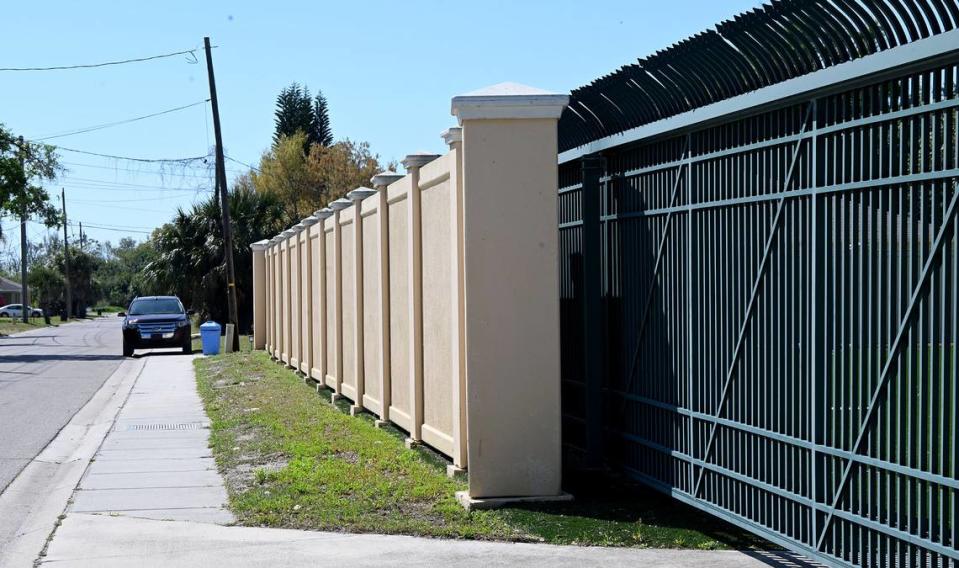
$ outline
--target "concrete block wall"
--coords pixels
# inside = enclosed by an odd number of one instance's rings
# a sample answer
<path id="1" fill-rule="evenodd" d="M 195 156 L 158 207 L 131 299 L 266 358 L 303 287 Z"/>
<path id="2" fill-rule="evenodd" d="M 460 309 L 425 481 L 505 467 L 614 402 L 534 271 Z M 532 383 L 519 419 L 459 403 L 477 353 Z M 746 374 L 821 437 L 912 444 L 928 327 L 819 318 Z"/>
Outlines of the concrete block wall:
<path id="1" fill-rule="evenodd" d="M 410 444 L 427 444 L 450 458 L 453 470 L 469 469 L 468 500 L 553 497 L 561 495 L 558 255 L 556 224 L 557 122 L 568 98 L 515 84 L 503 84 L 453 98 L 452 111 L 461 125 L 442 133 L 450 151 L 443 155 L 416 153 L 403 159 L 406 175 L 384 172 L 371 179 L 372 188 L 358 188 L 272 239 L 254 244 L 254 346 L 267 350 L 274 359 L 325 385 L 351 402 L 352 412 L 368 412 L 409 432 Z"/>

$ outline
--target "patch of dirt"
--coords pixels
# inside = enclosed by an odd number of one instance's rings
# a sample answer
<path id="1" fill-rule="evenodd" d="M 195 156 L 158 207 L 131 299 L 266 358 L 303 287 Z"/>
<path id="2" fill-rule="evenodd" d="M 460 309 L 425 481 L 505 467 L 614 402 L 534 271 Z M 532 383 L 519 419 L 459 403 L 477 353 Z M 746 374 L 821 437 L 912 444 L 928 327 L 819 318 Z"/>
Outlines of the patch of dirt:
<path id="1" fill-rule="evenodd" d="M 270 473 L 278 472 L 287 467 L 289 461 L 284 455 L 274 454 L 270 456 L 257 456 L 244 455 L 240 456 L 236 465 L 224 472 L 226 482 L 233 491 L 241 493 L 246 491 L 255 485 L 256 471 L 263 470 Z"/>
<path id="2" fill-rule="evenodd" d="M 357 453 L 352 451 L 346 451 L 344 452 L 337 452 L 333 454 L 332 458 L 343 460 L 351 464 L 355 464 L 359 463 L 359 457 Z"/>

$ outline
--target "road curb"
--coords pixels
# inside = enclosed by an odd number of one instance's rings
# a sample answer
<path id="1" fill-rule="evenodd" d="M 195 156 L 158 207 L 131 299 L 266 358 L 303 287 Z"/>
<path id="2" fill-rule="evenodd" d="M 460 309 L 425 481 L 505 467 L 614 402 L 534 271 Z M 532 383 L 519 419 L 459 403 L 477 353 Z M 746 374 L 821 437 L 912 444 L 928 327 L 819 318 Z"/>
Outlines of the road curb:
<path id="1" fill-rule="evenodd" d="M 0 495 L 0 517 L 17 515 L 24 517 L 12 540 L 0 553 L 0 568 L 31 566 L 38 559 L 67 506 L 72 495 L 84 472 L 110 430 L 146 363 L 145 359 L 128 359 L 122 363 L 91 398 L 60 431 L 57 435 L 20 473 Z"/>

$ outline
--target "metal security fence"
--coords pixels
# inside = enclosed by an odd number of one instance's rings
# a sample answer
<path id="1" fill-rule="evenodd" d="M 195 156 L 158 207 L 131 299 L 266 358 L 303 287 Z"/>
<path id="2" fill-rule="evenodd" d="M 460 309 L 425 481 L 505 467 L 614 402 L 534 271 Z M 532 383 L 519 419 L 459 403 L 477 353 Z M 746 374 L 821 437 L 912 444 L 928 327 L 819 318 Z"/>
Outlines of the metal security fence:
<path id="1" fill-rule="evenodd" d="M 872 67 L 853 82 L 827 78 L 807 95 L 751 106 L 747 100 L 725 118 L 668 129 L 561 156 L 559 201 L 564 439 L 567 465 L 612 466 L 653 487 L 829 565 L 959 567 L 959 370 L 955 356 L 959 329 L 959 190 L 959 43 L 932 56 L 916 57 L 907 67 Z"/>

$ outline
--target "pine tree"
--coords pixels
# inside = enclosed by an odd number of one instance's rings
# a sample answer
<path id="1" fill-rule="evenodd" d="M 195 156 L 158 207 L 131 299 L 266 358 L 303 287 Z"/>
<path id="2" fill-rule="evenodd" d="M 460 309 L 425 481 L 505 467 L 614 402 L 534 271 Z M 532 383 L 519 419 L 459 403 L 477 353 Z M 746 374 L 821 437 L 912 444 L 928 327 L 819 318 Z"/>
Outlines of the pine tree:
<path id="1" fill-rule="evenodd" d="M 312 111 L 311 98 L 308 90 L 295 82 L 283 89 L 277 97 L 275 116 L 275 122 L 274 145 L 282 138 L 294 135 L 297 131 L 309 134 L 312 128 Z M 308 142 L 303 151 L 308 152 L 309 148 Z"/>
<path id="2" fill-rule="evenodd" d="M 312 131 L 311 142 L 319 144 L 325 147 L 331 146 L 333 142 L 333 136 L 329 118 L 327 101 L 321 91 L 318 91 L 313 103 L 312 116 Z"/>
<path id="3" fill-rule="evenodd" d="M 305 154 L 309 154 L 310 147 L 315 144 L 327 147 L 332 145 L 333 139 L 328 112 L 327 101 L 320 91 L 314 99 L 307 86 L 301 86 L 295 82 L 283 89 L 277 97 L 275 116 L 274 146 L 278 143 L 282 137 L 290 137 L 300 132 L 306 135 L 303 149 Z"/>

